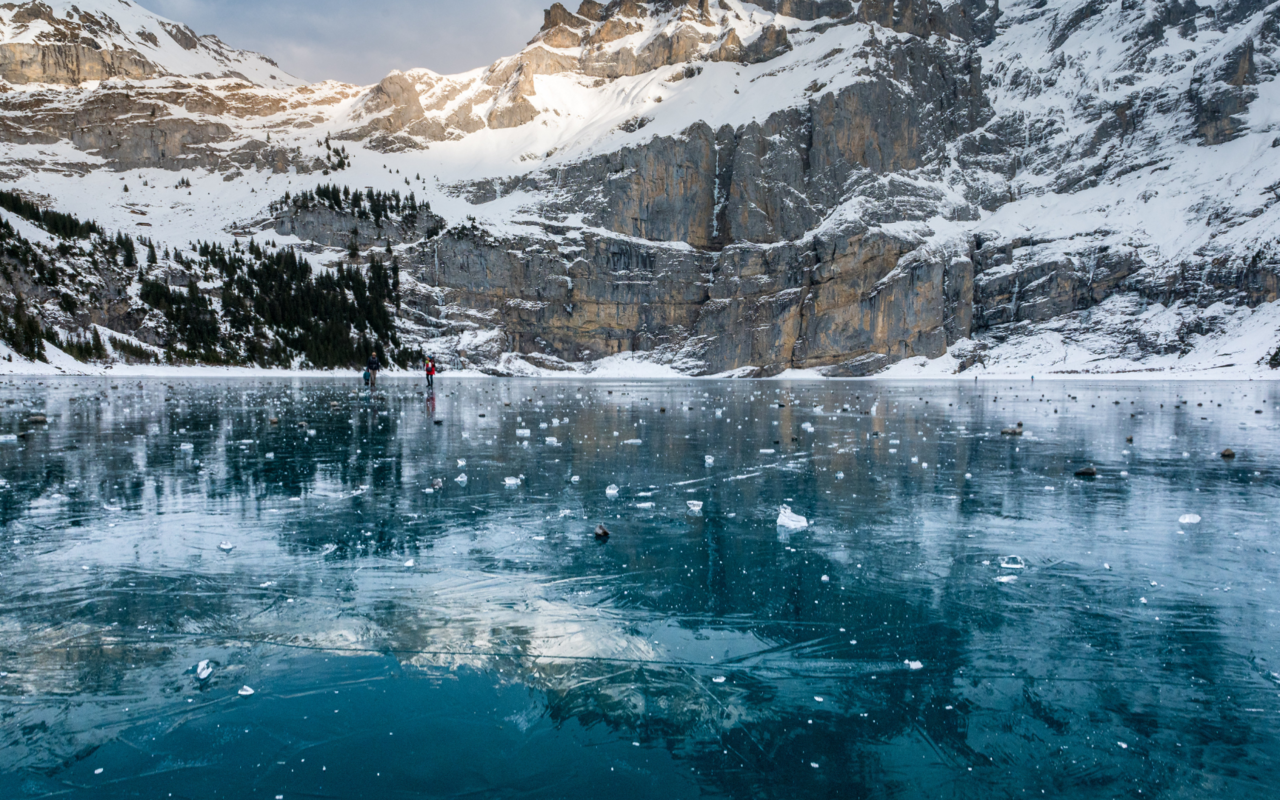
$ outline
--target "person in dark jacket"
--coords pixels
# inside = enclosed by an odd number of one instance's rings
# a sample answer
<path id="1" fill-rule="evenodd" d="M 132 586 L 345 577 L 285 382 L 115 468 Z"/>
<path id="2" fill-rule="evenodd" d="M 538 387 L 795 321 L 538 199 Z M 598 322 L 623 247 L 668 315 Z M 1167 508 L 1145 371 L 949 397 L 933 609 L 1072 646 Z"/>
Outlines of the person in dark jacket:
<path id="1" fill-rule="evenodd" d="M 380 364 L 375 352 L 371 353 L 367 363 L 366 368 L 370 376 L 369 384 L 371 391 L 376 388 L 376 384 L 378 373 L 380 369 Z"/>

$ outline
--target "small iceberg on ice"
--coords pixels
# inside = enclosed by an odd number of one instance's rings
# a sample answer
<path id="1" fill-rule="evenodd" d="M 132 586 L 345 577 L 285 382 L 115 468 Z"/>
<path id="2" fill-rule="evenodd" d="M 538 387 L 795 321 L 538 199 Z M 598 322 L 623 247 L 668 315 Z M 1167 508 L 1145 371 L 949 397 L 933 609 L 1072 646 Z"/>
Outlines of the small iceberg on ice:
<path id="1" fill-rule="evenodd" d="M 781 505 L 777 522 L 778 527 L 796 530 L 807 528 L 810 522 L 803 516 L 794 513 L 790 507 L 786 505 Z"/>

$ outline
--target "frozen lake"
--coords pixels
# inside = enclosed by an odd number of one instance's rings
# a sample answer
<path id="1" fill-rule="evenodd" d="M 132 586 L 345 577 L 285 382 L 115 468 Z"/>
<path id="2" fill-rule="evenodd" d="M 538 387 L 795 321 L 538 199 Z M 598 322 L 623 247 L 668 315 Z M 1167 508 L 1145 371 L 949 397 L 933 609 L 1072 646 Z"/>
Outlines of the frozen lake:
<path id="1" fill-rule="evenodd" d="M 43 380 L 0 382 L 0 798 L 111 798 L 708 797 L 1025 798 L 1273 798 L 1280 767 L 1280 467 L 1280 386 L 1260 383 L 885 383 L 440 381 L 433 400 L 417 382 L 390 380 L 372 401 L 349 380 Z M 778 526 L 783 505 L 809 526 Z"/>

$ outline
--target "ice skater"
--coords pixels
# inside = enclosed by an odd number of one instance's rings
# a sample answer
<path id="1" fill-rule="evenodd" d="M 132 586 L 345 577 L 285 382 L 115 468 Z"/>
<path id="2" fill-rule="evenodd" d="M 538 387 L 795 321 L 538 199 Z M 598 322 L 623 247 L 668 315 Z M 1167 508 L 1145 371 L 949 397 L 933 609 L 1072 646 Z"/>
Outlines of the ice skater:
<path id="1" fill-rule="evenodd" d="M 375 352 L 370 354 L 369 358 L 366 365 L 366 374 L 368 377 L 368 384 L 370 391 L 375 390 L 378 373 L 380 369 L 380 364 Z"/>
<path id="2" fill-rule="evenodd" d="M 432 358 L 428 358 L 426 361 L 424 366 L 427 389 L 434 390 L 434 377 L 437 371 L 435 363 Z"/>

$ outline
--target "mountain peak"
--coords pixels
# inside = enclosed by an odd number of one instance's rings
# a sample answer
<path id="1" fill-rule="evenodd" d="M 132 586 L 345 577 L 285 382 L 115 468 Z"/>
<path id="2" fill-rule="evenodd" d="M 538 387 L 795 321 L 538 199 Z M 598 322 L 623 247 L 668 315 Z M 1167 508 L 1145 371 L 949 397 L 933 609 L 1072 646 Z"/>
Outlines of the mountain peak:
<path id="1" fill-rule="evenodd" d="M 37 0 L 0 6 L 0 79 L 12 84 L 50 84 L 77 85 L 86 81 L 114 79 L 145 79 L 169 76 L 210 79 L 237 78 L 263 87 L 282 88 L 303 83 L 281 70 L 275 62 L 258 54 L 229 47 L 214 36 L 200 36 L 186 26 L 161 17 L 128 0 Z"/>

